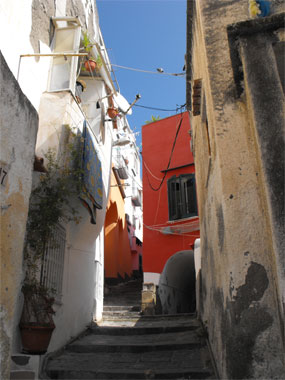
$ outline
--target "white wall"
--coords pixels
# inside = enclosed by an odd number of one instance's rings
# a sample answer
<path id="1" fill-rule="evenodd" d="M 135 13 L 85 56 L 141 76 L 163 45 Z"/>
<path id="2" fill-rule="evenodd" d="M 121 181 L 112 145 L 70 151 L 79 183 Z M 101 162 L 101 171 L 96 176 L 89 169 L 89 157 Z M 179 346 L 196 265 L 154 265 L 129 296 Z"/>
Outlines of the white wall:
<path id="1" fill-rule="evenodd" d="M 99 136 L 92 136 L 95 147 L 102 165 L 103 195 L 103 208 L 97 212 L 97 222 L 95 226 L 90 223 L 90 217 L 87 211 L 81 204 L 78 199 L 73 200 L 82 218 L 78 225 L 71 223 L 66 227 L 67 235 L 63 284 L 63 292 L 61 303 L 56 305 L 56 314 L 54 319 L 56 326 L 49 349 L 51 351 L 59 348 L 71 338 L 80 333 L 93 318 L 102 318 L 103 300 L 104 258 L 104 245 L 103 230 L 106 206 L 108 197 L 111 165 L 112 141 L 112 122 L 104 123 L 105 138 L 104 142 Z M 75 132 L 82 129 L 84 117 L 79 106 L 69 92 L 63 92 L 55 94 L 45 93 L 47 87 L 48 75 L 51 58 L 22 58 L 19 71 L 19 54 L 33 54 L 34 50 L 31 42 L 32 18 L 32 0 L 19 1 L 13 0 L 1 0 L 0 7 L 0 20 L 1 50 L 7 62 L 15 77 L 19 74 L 19 84 L 30 101 L 39 112 L 40 122 L 37 140 L 37 153 L 42 157 L 49 147 L 58 147 L 62 125 L 68 125 Z M 89 32 L 95 31 L 94 40 L 99 41 L 99 27 L 97 11 L 92 0 L 84 1 L 78 0 L 79 9 L 81 9 L 80 19 L 88 25 Z M 40 0 L 37 6 L 37 10 L 44 9 L 54 13 L 50 14 L 42 13 L 46 21 L 51 16 L 64 16 L 66 11 L 66 0 L 58 0 L 54 3 L 50 0 Z M 106 93 L 104 85 L 99 81 L 93 82 L 95 92 L 104 97 Z M 50 53 L 49 44 L 38 40 L 40 53 Z M 14 352 L 19 348 L 19 340 L 15 339 Z M 92 6 L 96 14 L 89 18 Z M 15 320 L 19 320 L 21 308 L 20 307 Z M 103 102 L 107 108 L 107 98 Z M 48 6 L 40 8 L 43 4 Z M 105 72 L 104 77 L 108 78 Z"/>
<path id="2" fill-rule="evenodd" d="M 32 4 L 32 0 L 19 1 L 13 0 L 1 0 L 0 5 L 0 19 L 1 51 L 10 69 L 16 78 L 19 70 L 19 84 L 22 90 L 37 110 L 38 110 L 41 93 L 46 90 L 47 79 L 50 60 L 49 58 L 42 58 L 37 62 L 35 58 L 30 57 L 22 58 L 20 63 L 20 55 L 25 54 L 33 54 L 34 52 L 29 38 L 31 30 L 32 18 L 32 13 L 31 8 Z M 50 53 L 50 48 L 40 41 L 40 53 Z"/>

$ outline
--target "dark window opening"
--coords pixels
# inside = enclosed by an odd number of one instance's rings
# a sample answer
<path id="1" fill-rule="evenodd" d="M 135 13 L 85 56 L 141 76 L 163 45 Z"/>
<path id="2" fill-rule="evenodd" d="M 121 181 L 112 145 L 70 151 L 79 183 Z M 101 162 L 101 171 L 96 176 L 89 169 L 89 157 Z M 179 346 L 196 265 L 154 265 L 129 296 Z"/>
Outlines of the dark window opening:
<path id="1" fill-rule="evenodd" d="M 195 178 L 195 174 L 185 174 L 178 177 L 174 176 L 169 179 L 167 183 L 168 189 L 169 220 L 173 220 L 185 218 L 193 216 L 197 216 L 197 204 L 196 197 Z"/>

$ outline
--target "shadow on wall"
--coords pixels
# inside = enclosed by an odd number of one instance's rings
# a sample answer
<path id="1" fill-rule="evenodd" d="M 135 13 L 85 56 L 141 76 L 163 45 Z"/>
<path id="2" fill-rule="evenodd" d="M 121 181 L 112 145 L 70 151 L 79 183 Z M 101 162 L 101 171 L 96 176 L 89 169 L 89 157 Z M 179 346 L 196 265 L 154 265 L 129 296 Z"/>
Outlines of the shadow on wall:
<path id="1" fill-rule="evenodd" d="M 194 253 L 192 250 L 186 250 L 175 253 L 167 262 L 161 274 L 158 289 L 158 294 L 161 305 L 161 310 L 162 314 L 171 314 L 195 312 L 196 307 L 195 286 L 195 276 Z"/>

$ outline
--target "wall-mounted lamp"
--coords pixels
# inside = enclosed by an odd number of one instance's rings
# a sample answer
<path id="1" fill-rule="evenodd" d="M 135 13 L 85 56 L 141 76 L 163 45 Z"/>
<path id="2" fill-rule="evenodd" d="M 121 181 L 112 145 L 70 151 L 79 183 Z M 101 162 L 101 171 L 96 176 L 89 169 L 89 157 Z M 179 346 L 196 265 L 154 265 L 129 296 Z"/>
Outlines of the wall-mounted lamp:
<path id="1" fill-rule="evenodd" d="M 141 97 L 141 95 L 139 94 L 137 94 L 135 99 L 131 104 L 127 110 L 127 111 L 123 113 L 126 114 L 127 114 L 133 106 Z"/>

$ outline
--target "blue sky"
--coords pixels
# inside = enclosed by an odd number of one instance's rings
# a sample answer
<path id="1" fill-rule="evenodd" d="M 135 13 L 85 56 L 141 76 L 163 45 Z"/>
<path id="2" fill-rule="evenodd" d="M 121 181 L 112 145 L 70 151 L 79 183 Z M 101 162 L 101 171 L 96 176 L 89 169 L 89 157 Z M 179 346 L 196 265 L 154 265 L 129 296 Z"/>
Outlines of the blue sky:
<path id="1" fill-rule="evenodd" d="M 186 0 L 97 0 L 97 5 L 101 30 L 108 53 L 112 63 L 123 66 L 156 72 L 156 68 L 162 67 L 167 73 L 181 73 L 184 65 L 184 57 L 186 49 Z M 121 94 L 131 103 L 135 98 L 136 93 L 140 93 L 142 97 L 137 104 L 152 107 L 175 110 L 177 106 L 185 104 L 185 76 L 177 77 L 155 74 L 142 73 L 114 67 L 115 72 L 120 88 Z M 162 118 L 175 114 L 175 112 L 166 112 L 133 107 L 133 114 L 127 118 L 131 127 L 135 132 L 140 132 L 142 126 L 146 120 L 150 120 L 152 115 Z M 136 135 L 138 145 L 141 146 L 141 135 Z"/>

